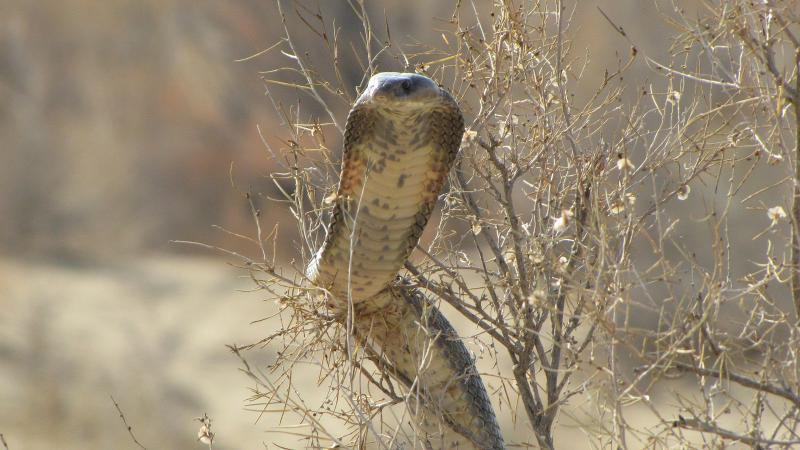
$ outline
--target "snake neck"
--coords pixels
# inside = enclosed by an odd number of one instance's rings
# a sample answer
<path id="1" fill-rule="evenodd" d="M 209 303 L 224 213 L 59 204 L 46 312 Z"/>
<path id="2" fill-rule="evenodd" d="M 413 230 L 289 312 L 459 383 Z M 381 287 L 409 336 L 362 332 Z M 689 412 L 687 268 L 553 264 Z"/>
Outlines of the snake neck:
<path id="1" fill-rule="evenodd" d="M 375 296 L 392 281 L 416 245 L 433 210 L 458 148 L 463 130 L 463 120 L 458 110 L 439 108 L 424 111 L 395 113 L 390 109 L 358 105 L 351 112 L 348 120 L 343 168 L 326 240 L 307 270 L 307 274 L 314 284 L 325 288 L 333 295 L 332 303 L 341 305 L 360 302 Z"/>

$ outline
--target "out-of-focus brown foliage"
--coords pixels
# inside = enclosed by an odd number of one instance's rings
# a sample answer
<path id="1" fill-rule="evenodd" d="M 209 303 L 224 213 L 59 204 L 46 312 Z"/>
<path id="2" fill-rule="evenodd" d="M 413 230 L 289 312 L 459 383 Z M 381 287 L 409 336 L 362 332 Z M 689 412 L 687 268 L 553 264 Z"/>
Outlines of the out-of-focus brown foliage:
<path id="1" fill-rule="evenodd" d="M 246 250 L 246 246 L 209 227 L 214 223 L 240 233 L 249 228 L 249 212 L 230 185 L 229 168 L 233 162 L 233 177 L 241 191 L 252 187 L 265 195 L 279 195 L 278 189 L 263 176 L 275 169 L 273 157 L 265 152 L 256 126 L 261 126 L 264 139 L 279 146 L 284 137 L 275 131 L 280 121 L 266 97 L 258 72 L 283 64 L 289 59 L 275 49 L 243 62 L 234 62 L 259 53 L 279 41 L 281 28 L 273 2 L 249 0 L 234 2 L 166 0 L 96 2 L 87 0 L 65 2 L 12 0 L 3 3 L 0 25 L 0 252 L 18 256 L 117 256 L 143 250 L 174 250 L 168 239 L 194 239 Z M 375 21 L 389 23 L 394 40 L 409 50 L 440 42 L 445 20 L 453 13 L 454 3 L 392 0 L 365 4 Z M 342 79 L 351 96 L 367 71 L 356 55 L 361 25 L 346 1 L 320 2 L 321 14 L 336 25 L 341 43 Z M 581 43 L 590 43 L 600 58 L 613 55 L 613 48 L 601 43 L 614 38 L 600 32 L 593 8 L 588 3 L 575 20 L 587 23 L 578 37 Z M 287 16 L 289 28 L 299 31 L 295 37 L 313 61 L 325 58 L 327 51 L 316 35 L 306 29 L 296 13 Z M 275 94 L 287 109 L 299 103 L 309 115 L 321 111 L 299 91 L 280 90 Z M 624 15 L 654 14 L 653 6 L 630 1 L 606 6 Z M 287 211 L 262 201 L 271 222 L 289 224 Z M 326 131 L 329 149 L 338 156 L 340 135 Z M 379 56 L 382 68 L 402 70 L 402 62 Z M 340 101 L 332 106 L 342 119 L 350 105 Z M 645 35 L 646 42 L 658 42 L 658 32 Z"/>
<path id="2" fill-rule="evenodd" d="M 165 249 L 168 238 L 209 237 L 210 224 L 241 225 L 248 212 L 232 197 L 227 169 L 233 161 L 238 182 L 245 184 L 259 183 L 270 162 L 262 156 L 256 124 L 268 127 L 274 117 L 269 113 L 254 66 L 233 61 L 252 54 L 274 38 L 268 25 L 272 6 L 265 2 L 121 1 L 108 2 L 6 1 L 0 15 L 0 134 L 3 138 L 0 160 L 0 250 L 15 254 L 117 254 L 139 249 Z"/>

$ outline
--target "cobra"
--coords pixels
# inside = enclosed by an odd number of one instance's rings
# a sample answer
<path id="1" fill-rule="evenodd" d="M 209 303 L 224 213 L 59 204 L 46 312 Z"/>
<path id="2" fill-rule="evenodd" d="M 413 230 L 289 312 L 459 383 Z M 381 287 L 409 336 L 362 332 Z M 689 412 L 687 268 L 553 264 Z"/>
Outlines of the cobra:
<path id="1" fill-rule="evenodd" d="M 325 241 L 308 266 L 306 275 L 312 283 L 328 292 L 328 304 L 342 322 L 351 316 L 354 333 L 376 357 L 390 375 L 413 391 L 408 397 L 418 406 L 413 420 L 419 435 L 432 448 L 456 448 L 503 449 L 504 445 L 485 387 L 465 346 L 446 319 L 430 301 L 398 274 L 416 245 L 431 214 L 459 148 L 464 129 L 463 116 L 454 98 L 431 79 L 419 74 L 386 72 L 374 75 L 348 115 L 340 180 L 336 193 L 328 198 L 333 207 Z"/>

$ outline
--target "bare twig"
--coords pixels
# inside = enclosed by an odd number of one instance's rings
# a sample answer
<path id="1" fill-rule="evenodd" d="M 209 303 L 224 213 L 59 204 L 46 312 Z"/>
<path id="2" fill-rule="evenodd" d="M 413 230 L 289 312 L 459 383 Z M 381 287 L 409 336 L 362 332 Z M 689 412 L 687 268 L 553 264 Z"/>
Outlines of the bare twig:
<path id="1" fill-rule="evenodd" d="M 131 438 L 136 445 L 143 450 L 147 450 L 147 448 L 140 443 L 136 438 L 133 432 L 132 426 L 129 425 L 125 417 L 121 408 L 112 395 L 110 397 L 115 407 L 119 414 L 119 416 Z"/>
<path id="2" fill-rule="evenodd" d="M 758 448 L 763 448 L 760 446 L 783 446 L 787 447 L 800 445 L 800 440 L 793 440 L 785 441 L 759 438 L 741 434 L 714 425 L 702 420 L 691 418 L 681 418 L 673 422 L 673 426 L 690 430 L 711 433 L 719 436 L 724 439 L 743 443 Z"/>
<path id="3" fill-rule="evenodd" d="M 778 396 L 791 402 L 798 407 L 800 407 L 800 395 L 796 392 L 790 389 L 772 384 L 763 382 L 729 371 L 722 372 L 717 370 L 699 367 L 684 363 L 675 361 L 670 361 L 669 366 L 675 369 L 681 370 L 715 378 L 722 380 L 728 380 L 736 383 L 748 388 Z"/>

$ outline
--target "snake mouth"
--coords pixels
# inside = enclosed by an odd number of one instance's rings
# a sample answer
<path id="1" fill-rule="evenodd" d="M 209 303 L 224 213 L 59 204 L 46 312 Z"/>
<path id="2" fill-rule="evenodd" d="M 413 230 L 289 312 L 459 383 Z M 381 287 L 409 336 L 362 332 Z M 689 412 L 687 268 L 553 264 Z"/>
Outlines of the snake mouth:
<path id="1" fill-rule="evenodd" d="M 440 101 L 441 93 L 440 89 L 434 81 L 422 75 L 411 73 L 384 72 L 375 75 L 371 78 L 367 89 L 364 94 L 366 100 L 378 103 L 390 103 L 397 106 L 401 103 L 412 104 L 427 104 L 433 102 Z"/>

